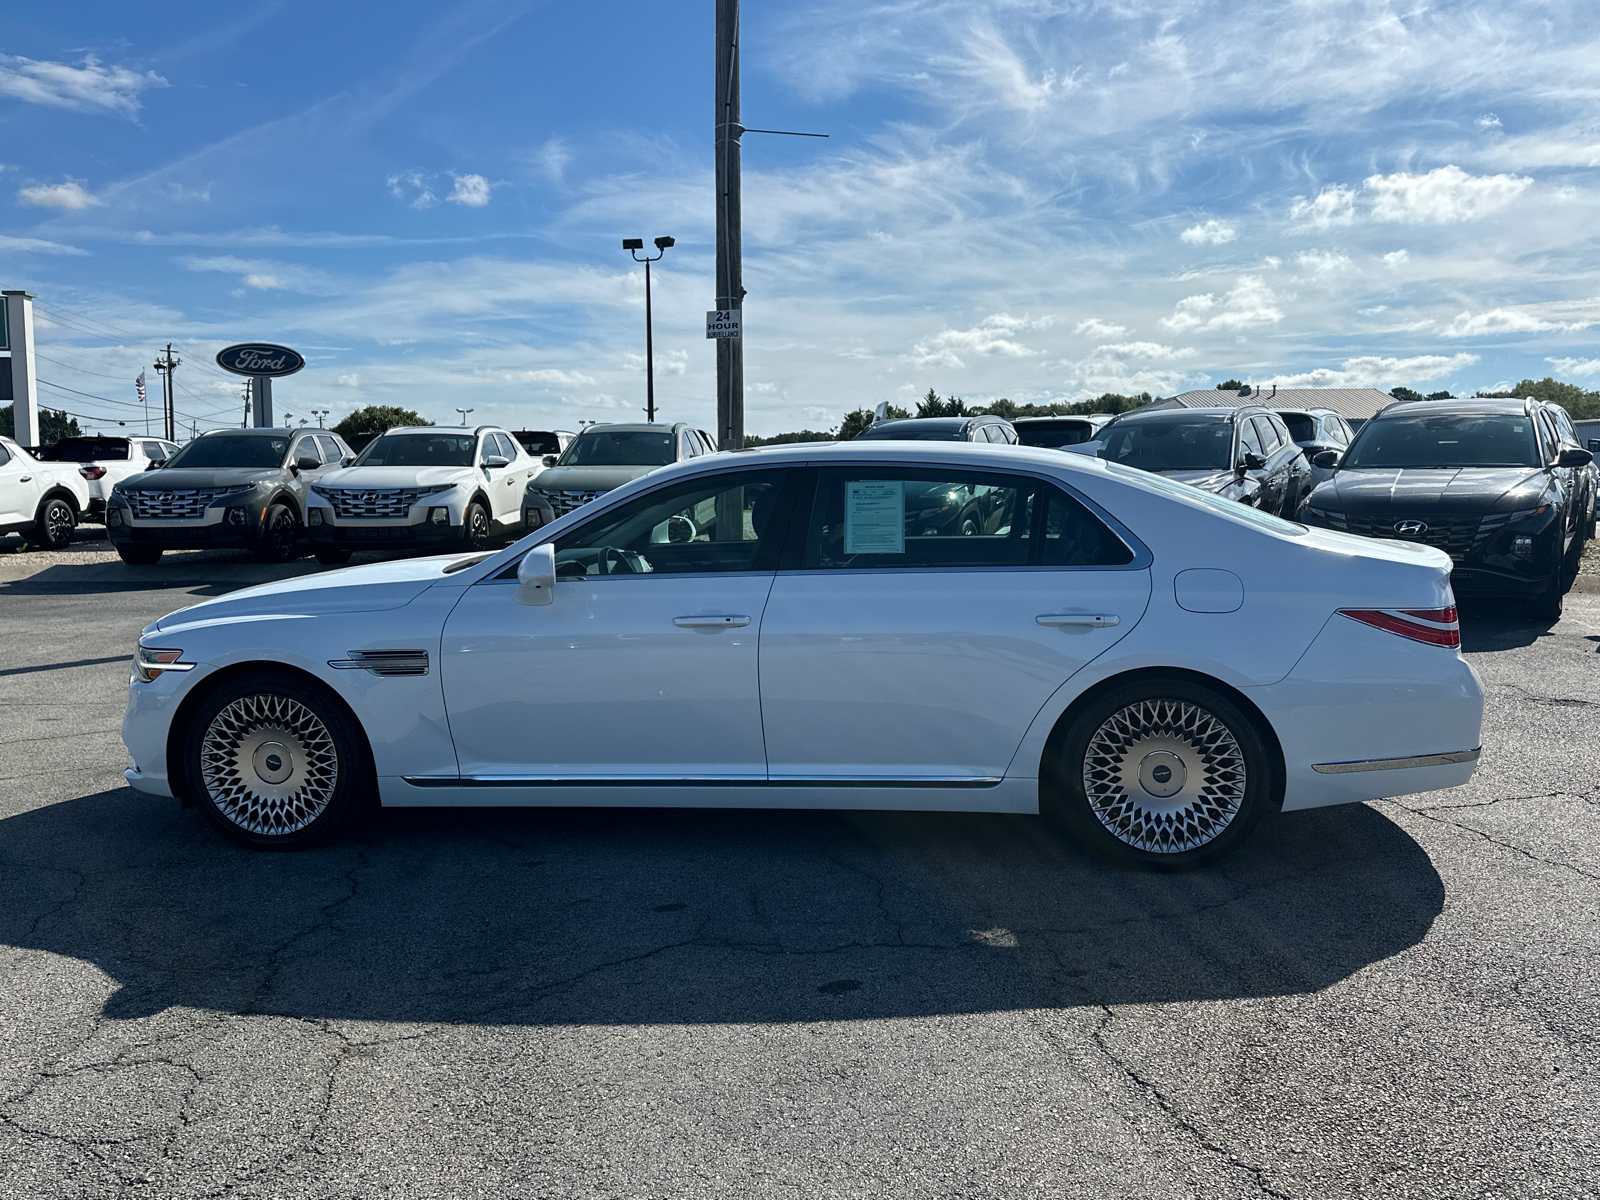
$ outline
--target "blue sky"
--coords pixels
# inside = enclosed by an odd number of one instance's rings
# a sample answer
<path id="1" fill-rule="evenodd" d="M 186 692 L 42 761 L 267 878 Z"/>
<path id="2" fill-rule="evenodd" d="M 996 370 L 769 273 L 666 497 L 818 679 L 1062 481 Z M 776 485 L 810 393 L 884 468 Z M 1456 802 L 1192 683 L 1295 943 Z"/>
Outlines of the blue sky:
<path id="1" fill-rule="evenodd" d="M 774 4 L 746 0 L 743 116 L 748 125 L 829 132 L 829 140 L 745 137 L 747 412 L 751 432 L 831 425 L 847 409 L 925 392 L 1044 401 L 1123 391 L 1171 392 L 1233 376 L 1253 382 L 1468 390 L 1549 374 L 1599 388 L 1600 12 L 1592 3 L 1066 3 L 1053 0 L 900 0 Z M 138 417 L 131 379 L 168 340 L 183 354 L 179 408 L 203 427 L 237 421 L 239 388 L 210 362 L 231 341 L 280 340 L 306 353 L 310 366 L 277 387 L 279 413 L 396 402 L 442 420 L 458 405 L 515 428 L 634 418 L 644 403 L 642 274 L 618 247 L 622 236 L 678 238 L 656 277 L 657 392 L 663 418 L 713 425 L 715 358 L 702 326 L 712 302 L 712 1 L 356 5 L 286 0 L 220 6 L 170 1 L 151 6 L 87 2 L 10 11 L 0 38 L 0 285 L 38 292 L 41 400 L 109 422 Z"/>

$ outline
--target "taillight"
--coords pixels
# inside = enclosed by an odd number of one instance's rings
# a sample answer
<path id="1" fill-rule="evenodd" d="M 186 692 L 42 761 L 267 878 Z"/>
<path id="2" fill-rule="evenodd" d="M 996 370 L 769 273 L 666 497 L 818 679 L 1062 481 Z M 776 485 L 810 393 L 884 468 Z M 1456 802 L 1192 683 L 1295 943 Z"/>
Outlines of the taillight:
<path id="1" fill-rule="evenodd" d="M 86 480 L 97 480 L 103 477 L 106 473 L 106 468 L 98 465 L 89 465 L 80 467 L 80 473 Z"/>
<path id="2" fill-rule="evenodd" d="M 1377 628 L 1425 643 L 1452 648 L 1460 647 L 1460 635 L 1457 610 L 1453 605 L 1447 608 L 1422 610 L 1339 610 L 1341 614 Z"/>

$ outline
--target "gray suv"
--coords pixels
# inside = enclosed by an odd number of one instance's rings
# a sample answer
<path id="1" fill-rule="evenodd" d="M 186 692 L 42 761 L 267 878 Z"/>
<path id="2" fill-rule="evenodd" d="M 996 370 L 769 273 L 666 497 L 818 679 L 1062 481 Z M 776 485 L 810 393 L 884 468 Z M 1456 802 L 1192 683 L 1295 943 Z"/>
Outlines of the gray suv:
<path id="1" fill-rule="evenodd" d="M 622 423 L 590 426 L 582 431 L 559 456 L 546 456 L 546 468 L 526 489 L 524 501 L 525 528 L 534 529 L 568 513 L 600 495 L 659 468 L 714 452 L 708 437 L 688 424 Z"/>

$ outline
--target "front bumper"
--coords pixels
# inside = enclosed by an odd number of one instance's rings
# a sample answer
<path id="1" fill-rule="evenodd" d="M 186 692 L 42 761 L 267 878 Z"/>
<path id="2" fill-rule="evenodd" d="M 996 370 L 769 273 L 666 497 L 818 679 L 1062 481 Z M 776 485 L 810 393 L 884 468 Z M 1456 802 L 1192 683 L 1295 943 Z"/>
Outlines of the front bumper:
<path id="1" fill-rule="evenodd" d="M 134 520 L 125 506 L 110 506 L 105 513 L 107 535 L 114 545 L 169 549 L 255 548 L 260 539 L 261 523 L 254 510 L 237 507 L 233 510 L 245 513 L 243 522 L 225 517 L 226 510 L 216 510 L 218 519 L 212 520 L 210 512 L 203 521 L 179 520 L 165 521 L 157 519 Z"/>
<path id="2" fill-rule="evenodd" d="M 435 523 L 425 518 L 415 521 L 340 519 L 334 517 L 330 508 L 314 506 L 308 509 L 306 535 L 314 547 L 325 548 L 356 549 L 381 546 L 404 545 L 437 548 L 454 548 L 465 540 L 464 524 Z"/>
<path id="3" fill-rule="evenodd" d="M 1385 540 L 1431 545 L 1448 553 L 1452 561 L 1451 588 L 1460 596 L 1529 596 L 1548 588 L 1552 575 L 1561 568 L 1560 516 L 1552 512 L 1541 519 L 1509 522 L 1497 514 L 1424 517 L 1432 523 L 1427 535 L 1401 536 L 1389 532 L 1394 524 L 1409 517 L 1411 513 L 1345 514 L 1322 517 L 1302 506 L 1298 519 L 1306 525 Z M 1529 539 L 1527 553 L 1515 553 L 1516 539 Z M 1387 537 L 1372 531 L 1381 528 Z"/>

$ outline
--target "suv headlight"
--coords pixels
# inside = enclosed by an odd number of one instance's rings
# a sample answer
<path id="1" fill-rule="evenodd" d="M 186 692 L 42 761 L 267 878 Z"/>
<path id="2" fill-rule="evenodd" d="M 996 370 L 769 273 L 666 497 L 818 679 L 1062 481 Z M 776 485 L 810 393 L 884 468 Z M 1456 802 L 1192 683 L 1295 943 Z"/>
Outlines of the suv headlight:
<path id="1" fill-rule="evenodd" d="M 1550 504 L 1544 504 L 1536 507 L 1518 510 L 1506 514 L 1505 519 L 1508 523 L 1531 519 L 1545 514 L 1550 508 Z"/>
<path id="2" fill-rule="evenodd" d="M 441 492 L 452 490 L 460 486 L 460 483 L 447 483 L 417 488 L 418 496 L 427 496 L 437 494 Z"/>
<path id="3" fill-rule="evenodd" d="M 254 483 L 240 484 L 212 489 L 212 499 L 220 499 L 225 497 L 236 496 L 255 491 L 261 485 Z"/>
<path id="4" fill-rule="evenodd" d="M 1331 526 L 1339 529 L 1348 528 L 1348 523 L 1344 514 L 1306 504 L 1305 511 L 1308 515 L 1316 519 L 1327 522 Z"/>

